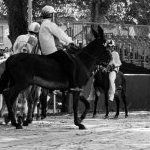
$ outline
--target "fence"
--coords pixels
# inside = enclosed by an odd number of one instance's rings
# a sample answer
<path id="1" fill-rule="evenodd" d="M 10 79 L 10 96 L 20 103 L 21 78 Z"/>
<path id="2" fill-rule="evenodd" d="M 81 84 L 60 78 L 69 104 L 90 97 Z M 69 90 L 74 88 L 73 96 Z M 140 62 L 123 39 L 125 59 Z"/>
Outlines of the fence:
<path id="1" fill-rule="evenodd" d="M 124 61 L 135 64 L 139 66 L 142 66 L 146 68 L 150 69 L 150 38 L 149 40 L 150 32 L 150 26 L 145 26 L 135 25 L 137 26 L 131 25 L 109 24 L 100 24 L 104 30 L 106 37 L 106 39 L 113 39 L 116 43 L 116 49 L 120 54 L 122 61 Z M 77 44 L 81 46 L 84 46 L 88 44 L 91 39 L 90 29 L 91 25 L 98 25 L 98 23 L 84 22 L 75 22 L 69 24 L 66 31 L 69 36 L 71 36 L 76 43 Z"/>

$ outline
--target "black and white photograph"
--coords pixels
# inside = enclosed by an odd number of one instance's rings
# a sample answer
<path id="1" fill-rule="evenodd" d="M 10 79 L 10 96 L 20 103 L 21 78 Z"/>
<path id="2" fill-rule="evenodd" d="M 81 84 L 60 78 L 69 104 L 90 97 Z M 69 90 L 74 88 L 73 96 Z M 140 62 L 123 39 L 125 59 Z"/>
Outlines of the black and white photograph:
<path id="1" fill-rule="evenodd" d="M 0 150 L 150 150 L 150 0 L 0 0 Z"/>

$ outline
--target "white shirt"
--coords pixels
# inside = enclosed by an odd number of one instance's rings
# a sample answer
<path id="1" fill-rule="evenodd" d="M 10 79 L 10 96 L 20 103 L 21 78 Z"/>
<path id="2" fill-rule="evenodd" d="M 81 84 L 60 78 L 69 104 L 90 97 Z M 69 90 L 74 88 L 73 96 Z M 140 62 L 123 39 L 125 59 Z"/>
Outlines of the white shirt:
<path id="1" fill-rule="evenodd" d="M 109 64 L 111 65 L 112 64 L 116 65 L 114 66 L 116 67 L 120 67 L 122 63 L 121 62 L 120 57 L 118 53 L 119 52 L 114 51 L 110 53 L 112 54 L 112 59 Z"/>
<path id="2" fill-rule="evenodd" d="M 68 44 L 73 42 L 71 38 L 71 37 L 68 36 L 62 29 L 49 19 L 44 19 L 41 25 L 39 33 L 39 40 L 41 48 L 42 53 L 43 55 L 47 55 L 52 53 L 56 51 L 57 51 L 56 44 L 56 39 L 58 39 L 60 43 L 67 45 L 68 45 Z"/>

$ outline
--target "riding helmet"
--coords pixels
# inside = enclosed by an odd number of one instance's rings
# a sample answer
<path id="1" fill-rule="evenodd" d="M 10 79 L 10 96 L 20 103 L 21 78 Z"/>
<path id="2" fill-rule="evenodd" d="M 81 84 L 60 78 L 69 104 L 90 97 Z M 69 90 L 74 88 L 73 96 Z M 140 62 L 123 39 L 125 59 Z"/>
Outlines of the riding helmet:
<path id="1" fill-rule="evenodd" d="M 38 22 L 34 22 L 30 24 L 28 30 L 29 32 L 38 33 L 40 28 L 40 24 Z"/>
<path id="2" fill-rule="evenodd" d="M 41 17 L 46 18 L 48 18 L 52 15 L 50 14 L 56 13 L 55 9 L 51 6 L 47 5 L 46 6 L 42 8 L 41 15 Z"/>

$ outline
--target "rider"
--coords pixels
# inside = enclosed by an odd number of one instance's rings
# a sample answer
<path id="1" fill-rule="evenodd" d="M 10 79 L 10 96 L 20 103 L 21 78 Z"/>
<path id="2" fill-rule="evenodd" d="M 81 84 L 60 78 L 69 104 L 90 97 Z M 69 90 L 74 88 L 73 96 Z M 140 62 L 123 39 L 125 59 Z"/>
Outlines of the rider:
<path id="1" fill-rule="evenodd" d="M 28 30 L 28 34 L 26 34 L 18 36 L 13 46 L 13 50 L 14 54 L 21 53 L 32 53 L 34 49 L 34 54 L 35 53 L 36 53 L 35 51 L 38 50 L 38 35 L 40 27 L 40 24 L 37 22 L 33 22 L 29 25 Z"/>
<path id="2" fill-rule="evenodd" d="M 108 96 L 110 101 L 113 101 L 114 100 L 114 96 L 116 88 L 115 83 L 116 75 L 118 72 L 121 65 L 122 65 L 119 54 L 115 49 L 115 41 L 113 40 L 109 40 L 107 41 L 107 45 L 108 51 L 109 49 L 112 55 L 112 58 L 110 62 L 109 63 L 110 68 L 109 77 L 109 87 Z"/>
<path id="3" fill-rule="evenodd" d="M 55 10 L 52 6 L 46 5 L 46 6 L 42 8 L 41 15 L 43 21 L 42 21 L 39 33 L 39 42 L 41 50 L 41 53 L 44 55 L 48 55 L 51 57 L 55 57 L 55 59 L 63 65 L 64 69 L 67 73 L 69 75 L 70 87 L 72 88 L 76 88 L 75 75 L 75 70 L 76 72 L 75 62 L 70 59 L 66 52 L 62 50 L 58 50 L 57 45 L 59 45 L 61 43 L 63 45 L 68 45 L 72 43 L 74 43 L 71 37 L 70 37 L 54 22 L 55 20 L 55 15 L 56 11 Z M 46 110 L 45 110 L 47 103 L 46 99 L 48 92 L 49 91 L 43 90 L 42 91 L 40 98 L 41 104 L 43 108 L 42 111 L 42 117 L 46 118 Z M 49 55 L 50 54 L 52 55 Z"/>
<path id="4" fill-rule="evenodd" d="M 71 88 L 76 88 L 75 73 L 75 62 L 71 59 L 67 53 L 61 50 L 58 51 L 58 50 L 57 46 L 61 44 L 60 43 L 63 45 L 68 45 L 74 43 L 71 37 L 68 36 L 54 21 L 55 14 L 56 12 L 54 8 L 52 6 L 46 5 L 46 6 L 42 8 L 41 15 L 41 16 L 43 19 L 39 33 L 39 41 L 41 49 L 42 54 L 45 55 L 54 54 L 50 56 L 56 57 L 55 58 L 59 63 L 64 65 L 64 68 L 68 75 L 69 75 L 70 85 Z M 57 53 L 53 53 L 57 51 Z"/>

